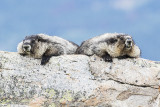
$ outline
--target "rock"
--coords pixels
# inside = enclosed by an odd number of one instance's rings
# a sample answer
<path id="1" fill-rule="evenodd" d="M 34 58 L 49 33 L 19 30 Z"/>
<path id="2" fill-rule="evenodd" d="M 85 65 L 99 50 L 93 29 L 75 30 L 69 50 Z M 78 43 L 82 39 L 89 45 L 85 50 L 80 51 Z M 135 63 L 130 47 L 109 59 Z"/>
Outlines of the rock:
<path id="1" fill-rule="evenodd" d="M 52 57 L 49 62 L 44 66 L 40 66 L 40 59 L 34 59 L 29 57 L 25 57 L 21 56 L 15 52 L 6 52 L 0 51 L 0 107 L 59 107 L 160 107 L 160 97 L 159 93 L 160 89 L 159 87 L 160 83 L 160 63 L 140 58 L 136 59 L 129 59 L 119 60 L 115 58 L 112 63 L 104 62 L 100 57 L 94 56 L 89 57 L 84 55 L 67 55 L 56 57 Z"/>

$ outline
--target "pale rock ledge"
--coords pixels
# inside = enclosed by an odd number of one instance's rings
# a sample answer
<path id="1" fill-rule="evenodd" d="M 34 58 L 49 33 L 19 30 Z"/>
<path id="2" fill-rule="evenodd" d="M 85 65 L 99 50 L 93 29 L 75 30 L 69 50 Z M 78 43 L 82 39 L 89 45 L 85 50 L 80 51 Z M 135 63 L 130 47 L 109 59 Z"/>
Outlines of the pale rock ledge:
<path id="1" fill-rule="evenodd" d="M 113 59 L 113 63 L 104 62 L 103 60 L 96 56 L 89 57 L 84 55 L 67 55 L 56 57 L 52 57 L 49 63 L 44 66 L 40 66 L 40 59 L 36 59 L 27 57 L 20 56 L 19 54 L 12 52 L 6 52 L 0 51 L 0 107 L 160 107 L 160 97 L 159 93 L 160 77 L 160 63 L 140 58 L 136 59 L 127 59 L 123 60 Z"/>

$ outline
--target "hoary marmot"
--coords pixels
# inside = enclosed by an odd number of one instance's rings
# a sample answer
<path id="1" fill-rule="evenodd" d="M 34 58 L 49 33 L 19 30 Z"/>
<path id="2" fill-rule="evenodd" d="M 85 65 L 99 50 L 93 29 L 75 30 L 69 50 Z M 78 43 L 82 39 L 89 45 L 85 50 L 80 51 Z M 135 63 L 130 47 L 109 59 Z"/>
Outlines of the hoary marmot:
<path id="1" fill-rule="evenodd" d="M 49 60 L 52 56 L 57 56 L 67 54 L 73 54 L 75 53 L 77 48 L 79 48 L 77 47 L 79 46 L 74 43 L 61 38 L 56 36 L 50 36 L 43 34 L 38 34 L 36 35 L 26 36 L 24 40 L 18 44 L 17 50 L 20 55 L 28 55 L 35 58 L 42 58 L 41 63 L 41 65 L 45 65 Z"/>
<path id="2" fill-rule="evenodd" d="M 135 43 L 130 35 L 125 34 L 121 33 L 108 33 L 95 37 L 92 38 L 83 42 L 79 48 L 78 48 L 76 53 L 80 54 L 84 54 L 90 56 L 94 54 L 95 54 L 101 57 L 106 61 L 108 62 L 112 62 L 112 58 L 135 58 L 140 57 L 140 52 L 141 54 L 139 47 L 135 45 Z"/>

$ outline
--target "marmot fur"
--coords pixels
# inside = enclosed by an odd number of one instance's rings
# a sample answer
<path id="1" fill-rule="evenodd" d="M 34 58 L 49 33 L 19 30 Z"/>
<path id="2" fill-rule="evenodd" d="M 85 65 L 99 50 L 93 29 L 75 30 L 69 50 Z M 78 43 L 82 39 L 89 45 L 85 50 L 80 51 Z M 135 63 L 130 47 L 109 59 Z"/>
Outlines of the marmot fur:
<path id="1" fill-rule="evenodd" d="M 135 45 L 134 41 L 133 41 L 132 37 L 126 34 L 120 33 L 108 33 L 95 37 L 92 38 L 83 42 L 79 48 L 78 48 L 76 53 L 80 54 L 84 54 L 90 56 L 94 54 L 95 54 L 103 58 L 105 61 L 112 62 L 112 58 L 135 58 L 140 57 L 140 52 L 141 54 L 139 47 Z"/>
<path id="2" fill-rule="evenodd" d="M 18 44 L 17 50 L 19 54 L 24 55 L 28 55 L 35 58 L 42 58 L 41 63 L 41 65 L 45 65 L 49 60 L 52 56 L 57 56 L 67 54 L 73 54 L 75 53 L 77 48 L 79 48 L 77 47 L 79 46 L 74 43 L 61 38 L 56 36 L 50 36 L 43 34 L 38 34 L 36 35 L 26 36 L 24 40 Z"/>

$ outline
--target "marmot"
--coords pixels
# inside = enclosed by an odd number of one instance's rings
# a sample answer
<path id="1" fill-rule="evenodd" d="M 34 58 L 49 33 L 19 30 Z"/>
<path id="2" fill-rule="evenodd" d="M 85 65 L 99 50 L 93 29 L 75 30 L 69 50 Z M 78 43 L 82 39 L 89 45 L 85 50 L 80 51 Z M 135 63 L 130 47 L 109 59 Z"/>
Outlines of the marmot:
<path id="1" fill-rule="evenodd" d="M 140 57 L 140 52 L 141 54 L 139 47 L 135 45 L 135 43 L 130 35 L 121 33 L 108 33 L 95 37 L 92 38 L 83 42 L 79 48 L 77 49 L 76 53 L 80 54 L 84 54 L 90 56 L 94 54 L 95 54 L 101 57 L 106 61 L 108 62 L 112 62 L 112 58 L 121 58 L 119 59 L 128 58 L 135 58 Z"/>
<path id="2" fill-rule="evenodd" d="M 36 35 L 26 36 L 24 40 L 18 44 L 17 50 L 20 55 L 28 55 L 35 58 L 42 58 L 41 63 L 41 65 L 45 65 L 49 60 L 52 56 L 57 56 L 67 54 L 73 54 L 75 53 L 77 48 L 79 48 L 77 47 L 79 46 L 74 43 L 61 38 L 56 36 L 50 36 L 43 34 L 38 34 Z"/>

